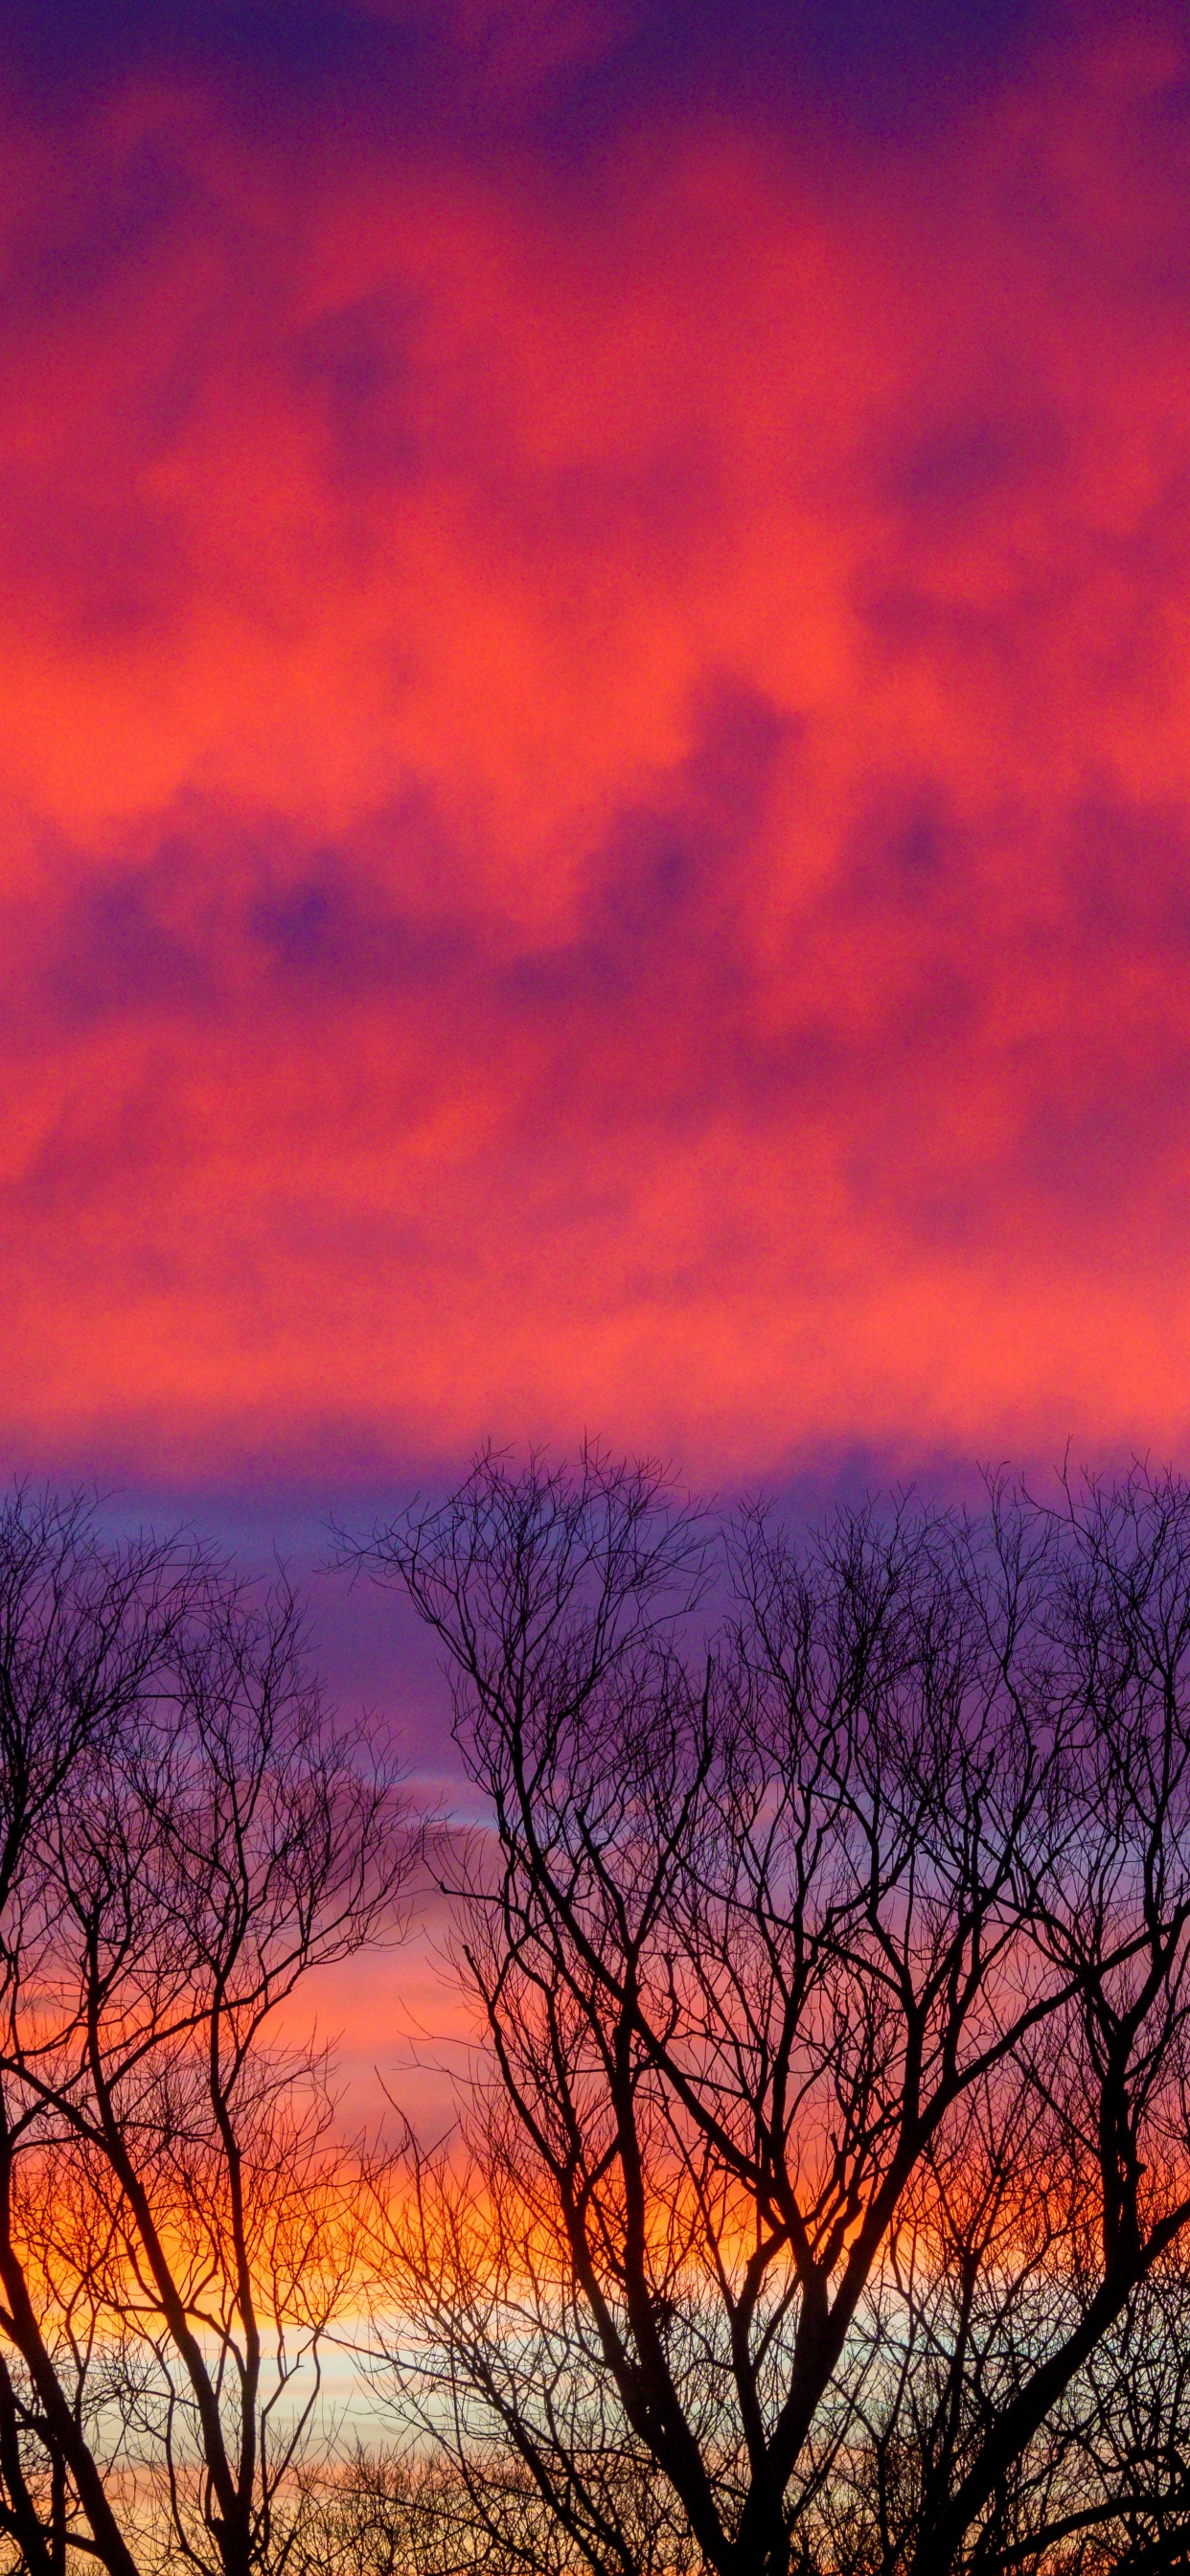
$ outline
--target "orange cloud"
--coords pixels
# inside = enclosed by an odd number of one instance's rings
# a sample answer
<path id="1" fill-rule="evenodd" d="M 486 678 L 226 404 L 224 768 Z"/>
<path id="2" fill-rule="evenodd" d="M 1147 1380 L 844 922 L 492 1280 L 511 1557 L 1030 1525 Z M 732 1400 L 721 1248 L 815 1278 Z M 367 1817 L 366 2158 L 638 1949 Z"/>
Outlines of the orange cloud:
<path id="1" fill-rule="evenodd" d="M 132 1460 L 149 1472 L 217 1473 L 263 1457 L 356 1464 L 457 1453 L 485 1431 L 660 1444 L 697 1474 L 769 1471 L 824 1447 L 1180 1446 L 1190 1426 L 1190 340 L 1185 49 L 1157 21 L 1121 35 L 1094 29 L 909 146 L 829 142 L 820 121 L 782 134 L 737 107 L 674 106 L 569 167 L 514 139 L 473 157 L 427 135 L 249 139 L 209 89 L 178 74 L 116 83 L 61 132 L 13 107 L 0 198 L 0 801 L 5 847 L 2 1222 L 8 1445 L 25 1456 Z M 596 47 L 603 15 L 582 9 L 525 30 L 546 60 Z M 469 36 L 511 83 L 503 19 L 477 11 Z"/>

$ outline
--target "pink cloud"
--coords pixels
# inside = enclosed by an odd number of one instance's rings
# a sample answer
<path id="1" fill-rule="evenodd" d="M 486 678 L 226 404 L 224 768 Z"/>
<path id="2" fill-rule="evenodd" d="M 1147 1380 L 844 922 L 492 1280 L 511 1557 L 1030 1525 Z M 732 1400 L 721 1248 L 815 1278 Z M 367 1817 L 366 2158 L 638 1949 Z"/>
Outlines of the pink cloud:
<path id="1" fill-rule="evenodd" d="M 525 147 L 467 169 L 445 146 L 248 147 L 204 89 L 131 81 L 78 119 L 69 156 L 17 119 L 0 227 L 0 809 L 5 823 L 2 1234 L 10 1446 L 191 1474 L 279 1454 L 310 1461 L 453 1455 L 486 1430 L 661 1443 L 698 1474 L 772 1470 L 822 1445 L 1181 1444 L 1190 1421 L 1186 1288 L 1190 909 L 1190 371 L 1184 62 L 1166 38 L 1086 36 L 1065 60 L 964 111 L 916 152 L 829 156 L 818 133 L 779 142 L 737 112 L 677 111 L 562 181 Z"/>

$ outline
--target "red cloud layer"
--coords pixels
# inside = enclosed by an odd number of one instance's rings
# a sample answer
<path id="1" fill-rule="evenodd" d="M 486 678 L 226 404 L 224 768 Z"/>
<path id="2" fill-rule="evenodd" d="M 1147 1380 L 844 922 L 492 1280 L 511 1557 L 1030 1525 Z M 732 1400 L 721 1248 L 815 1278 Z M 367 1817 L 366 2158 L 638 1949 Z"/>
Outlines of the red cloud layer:
<path id="1" fill-rule="evenodd" d="M 772 1467 L 822 1442 L 1041 1448 L 1064 1438 L 1176 1446 L 1189 1425 L 1187 1083 L 1190 1049 L 1190 153 L 1176 45 L 1096 39 L 909 155 L 779 144 L 731 116 L 677 115 L 560 179 L 511 150 L 467 171 L 445 148 L 259 148 L 184 85 L 125 87 L 56 147 L 16 117 L 7 136 L 0 406 L 0 797 L 5 841 L 3 1245 L 10 1441 L 39 1456 L 116 1448 L 154 1468 L 223 1469 L 236 1453 L 452 1454 L 485 1430 L 661 1443 L 700 1473 Z"/>

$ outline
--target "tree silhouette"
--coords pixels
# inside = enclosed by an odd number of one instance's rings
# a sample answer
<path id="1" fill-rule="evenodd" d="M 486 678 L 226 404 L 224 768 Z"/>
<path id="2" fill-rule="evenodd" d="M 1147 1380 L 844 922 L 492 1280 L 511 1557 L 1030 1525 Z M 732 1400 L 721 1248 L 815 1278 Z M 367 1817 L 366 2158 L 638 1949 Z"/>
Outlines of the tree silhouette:
<path id="1" fill-rule="evenodd" d="M 34 2576 L 63 2570 L 67 2547 L 124 2576 L 153 2561 L 231 2576 L 284 2563 L 286 2499 L 317 2389 L 321 2339 L 352 2281 L 356 2200 L 317 2056 L 269 2046 L 270 2023 L 308 1970 L 351 1954 L 393 1914 L 416 1841 L 392 1779 L 328 1714 L 309 1675 L 298 1605 L 283 1581 L 263 1596 L 189 1544 L 105 1543 L 87 1506 L 20 1493 L 0 1512 L 0 2338 L 0 2525 Z"/>
<path id="2" fill-rule="evenodd" d="M 440 2445 L 492 2564 L 784 2576 L 790 2571 L 1171 2567 L 1186 2563 L 1185 2377 L 1190 1911 L 1190 1492 L 1173 1478 L 1070 1489 L 1053 1510 L 1001 1485 L 978 1520 L 897 1505 L 839 1514 L 802 1546 L 760 1510 L 742 1516 L 724 1549 L 654 1474 L 587 1452 L 573 1471 L 484 1457 L 453 1501 L 377 1529 L 355 1560 L 405 1590 L 447 1648 L 459 1740 L 488 1814 L 455 1881 L 459 1956 L 490 2042 L 459 2137 L 411 2159 L 407 2193 L 388 2210 L 389 2257 L 404 2318 L 400 2384 Z"/>

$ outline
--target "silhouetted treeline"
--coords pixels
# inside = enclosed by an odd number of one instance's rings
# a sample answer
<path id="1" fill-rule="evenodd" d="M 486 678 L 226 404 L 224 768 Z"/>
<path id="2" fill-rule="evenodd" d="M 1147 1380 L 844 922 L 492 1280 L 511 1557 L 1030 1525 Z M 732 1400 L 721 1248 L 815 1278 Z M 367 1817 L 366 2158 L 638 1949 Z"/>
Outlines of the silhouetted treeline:
<path id="1" fill-rule="evenodd" d="M 359 2212 L 318 2057 L 266 2045 L 270 2020 L 313 1966 L 350 1956 L 390 1917 L 412 1858 L 413 1836 L 389 1777 L 325 1711 L 306 1666 L 300 1614 L 284 1583 L 265 1596 L 189 1543 L 106 1543 L 85 1506 L 17 1493 L 0 1513 L 0 2523 L 15 2565 L 49 2576 L 84 2558 L 119 2576 L 156 2564 L 234 2576 L 277 2565 L 326 2329 L 354 2289 Z"/>
<path id="2" fill-rule="evenodd" d="M 417 2157 L 390 2226 L 391 2269 L 420 2348 L 402 2383 L 450 2458 L 495 2563 L 774 2576 L 807 2572 L 1171 2568 L 1190 2561 L 1186 2375 L 1190 2338 L 1190 1491 L 1142 1476 L 1040 1506 L 1001 1486 L 978 1521 L 903 1505 L 837 1515 L 804 1543 L 759 1510 L 720 1534 L 674 1506 L 654 1477 L 590 1456 L 570 1475 L 482 1462 L 453 1503 L 376 1532 L 363 1559 L 401 1584 L 446 1645 L 461 1744 L 493 1819 L 459 1876 L 457 1952 L 490 2031 L 490 2070 L 446 2152 Z"/>
<path id="3" fill-rule="evenodd" d="M 259 1595 L 192 1547 L 106 1544 L 82 1508 L 14 1497 L 0 1527 L 0 2514 L 14 2564 L 57 2576 L 72 2551 L 121 2575 L 181 2564 L 222 2576 L 448 2576 L 464 2569 L 595 2576 L 1059 2576 L 1190 2568 L 1190 1488 L 1148 1475 L 1061 1491 L 1054 1507 L 999 1485 L 975 1518 L 894 1500 L 797 1534 L 760 1509 L 706 1521 L 648 1472 L 586 1454 L 571 1471 L 484 1458 L 446 1507 L 410 1513 L 344 1553 L 405 1591 L 442 1641 L 481 1825 L 427 1838 L 368 1745 L 322 1709 L 290 1594 Z M 301 1976 L 400 1923 L 419 1853 L 450 1899 L 454 1961 L 487 2030 L 455 2128 L 432 2148 L 409 2137 L 393 2163 L 345 2153 L 322 2066 L 271 2041 L 270 2018 Z M 362 2346 L 386 2441 L 343 2456 L 318 2408 L 318 2355 L 331 2328 Z"/>

